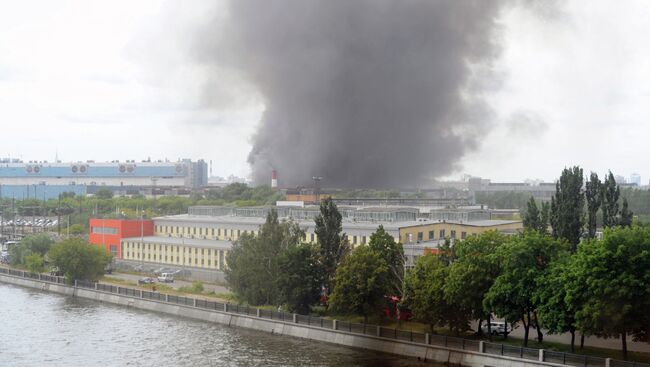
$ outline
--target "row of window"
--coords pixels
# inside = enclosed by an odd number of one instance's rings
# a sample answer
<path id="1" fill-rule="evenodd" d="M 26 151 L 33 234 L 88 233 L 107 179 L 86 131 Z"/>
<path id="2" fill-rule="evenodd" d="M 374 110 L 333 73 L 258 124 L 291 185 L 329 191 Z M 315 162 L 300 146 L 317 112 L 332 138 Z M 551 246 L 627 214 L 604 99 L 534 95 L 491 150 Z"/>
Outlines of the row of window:
<path id="1" fill-rule="evenodd" d="M 192 227 L 171 226 L 163 225 L 154 225 L 154 232 L 158 235 L 172 235 L 178 237 L 182 237 L 186 235 L 199 238 L 224 239 L 234 240 L 238 238 L 242 235 L 248 233 L 248 230 L 214 228 Z M 251 231 L 254 236 L 257 231 Z"/>
<path id="2" fill-rule="evenodd" d="M 209 249 L 184 246 L 167 245 L 133 242 L 125 242 L 123 251 L 124 259 L 166 263 L 172 264 L 214 268 L 223 270 L 227 254 L 227 250 Z"/>
<path id="3" fill-rule="evenodd" d="M 155 225 L 154 230 L 157 235 L 173 235 L 181 238 L 183 235 L 198 236 L 198 238 L 204 237 L 214 239 L 214 238 L 235 240 L 244 234 L 248 234 L 248 230 L 214 228 L 192 227 L 186 227 L 162 225 Z M 367 236 L 354 236 L 348 235 L 347 238 L 352 245 L 363 244 L 367 243 Z M 315 243 L 318 237 L 313 233 L 305 233 L 303 236 L 303 240 Z M 254 236 L 258 233 L 255 231 L 250 231 Z"/>
<path id="4" fill-rule="evenodd" d="M 446 238 L 446 231 L 445 229 L 441 229 L 440 231 L 439 229 L 439 239 L 443 239 Z M 417 235 L 417 241 L 420 242 L 424 241 L 424 233 L 422 232 L 418 232 Z M 450 236 L 448 236 L 452 239 L 456 239 L 457 238 L 457 234 L 456 230 L 451 230 L 450 232 Z M 432 230 L 428 232 L 428 239 L 426 240 L 434 240 L 434 231 Z M 467 235 L 466 231 L 462 231 L 461 234 L 461 239 L 465 239 Z M 407 240 L 408 242 L 408 237 Z"/>

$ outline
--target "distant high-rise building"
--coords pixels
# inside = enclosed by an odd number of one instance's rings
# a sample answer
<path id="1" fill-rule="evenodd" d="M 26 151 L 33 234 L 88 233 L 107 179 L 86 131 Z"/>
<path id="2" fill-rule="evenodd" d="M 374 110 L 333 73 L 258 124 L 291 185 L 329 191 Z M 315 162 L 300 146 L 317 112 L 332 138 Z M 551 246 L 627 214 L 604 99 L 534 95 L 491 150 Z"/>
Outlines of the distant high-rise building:
<path id="1" fill-rule="evenodd" d="M 614 178 L 617 184 L 623 184 L 627 183 L 627 181 L 625 177 L 620 175 L 615 175 Z"/>
<path id="2" fill-rule="evenodd" d="M 639 174 L 637 173 L 633 173 L 630 175 L 630 179 L 629 183 L 634 184 L 635 184 L 638 186 L 642 185 L 641 184 L 641 178 Z"/>

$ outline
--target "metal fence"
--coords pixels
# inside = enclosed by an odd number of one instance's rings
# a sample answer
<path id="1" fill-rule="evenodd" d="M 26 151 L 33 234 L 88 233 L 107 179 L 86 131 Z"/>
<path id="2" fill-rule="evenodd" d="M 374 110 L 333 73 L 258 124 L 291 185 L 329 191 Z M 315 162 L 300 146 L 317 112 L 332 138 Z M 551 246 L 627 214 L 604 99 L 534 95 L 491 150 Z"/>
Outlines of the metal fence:
<path id="1" fill-rule="evenodd" d="M 199 308 L 214 311 L 233 313 L 273 320 L 293 323 L 333 330 L 423 344 L 433 345 L 470 351 L 519 358 L 534 361 L 542 361 L 579 367 L 604 367 L 608 366 L 605 358 L 546 350 L 513 346 L 505 344 L 486 342 L 443 335 L 430 334 L 394 328 L 387 328 L 382 326 L 338 320 L 334 320 L 308 315 L 302 315 L 268 309 L 263 309 L 241 305 L 159 293 L 150 291 L 81 280 L 75 280 L 74 287 L 85 288 L 132 297 Z M 59 284 L 65 284 L 65 278 L 42 274 L 33 274 L 23 271 L 5 268 L 0 268 L 0 273 L 18 277 L 34 279 Z M 650 364 L 610 359 L 609 367 L 650 367 Z"/>

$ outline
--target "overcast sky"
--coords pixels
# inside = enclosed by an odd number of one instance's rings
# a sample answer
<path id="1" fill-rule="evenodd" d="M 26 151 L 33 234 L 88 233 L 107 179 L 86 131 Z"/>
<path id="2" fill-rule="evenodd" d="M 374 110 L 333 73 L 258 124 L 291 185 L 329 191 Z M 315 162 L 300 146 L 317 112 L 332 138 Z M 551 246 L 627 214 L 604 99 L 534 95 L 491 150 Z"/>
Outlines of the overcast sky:
<path id="1" fill-rule="evenodd" d="M 247 156 L 251 148 L 251 138 L 264 110 L 263 98 L 253 85 L 231 73 L 196 61 L 194 46 L 196 29 L 207 22 L 218 22 L 220 16 L 227 16 L 223 6 L 212 2 L 114 1 L 0 1 L 0 156 L 52 161 L 57 153 L 61 160 L 103 160 L 202 158 L 213 162 L 214 175 L 249 175 Z M 466 173 L 499 181 L 520 181 L 529 177 L 552 181 L 564 166 L 577 164 L 602 174 L 608 169 L 625 176 L 637 171 L 646 185 L 650 176 L 649 151 L 650 123 L 650 4 L 645 1 L 583 1 L 562 2 L 552 11 L 533 12 L 516 7 L 502 14 L 501 55 L 495 67 L 502 78 L 489 88 L 486 97 L 495 112 L 495 123 L 478 148 L 461 159 L 462 168 L 450 178 Z"/>

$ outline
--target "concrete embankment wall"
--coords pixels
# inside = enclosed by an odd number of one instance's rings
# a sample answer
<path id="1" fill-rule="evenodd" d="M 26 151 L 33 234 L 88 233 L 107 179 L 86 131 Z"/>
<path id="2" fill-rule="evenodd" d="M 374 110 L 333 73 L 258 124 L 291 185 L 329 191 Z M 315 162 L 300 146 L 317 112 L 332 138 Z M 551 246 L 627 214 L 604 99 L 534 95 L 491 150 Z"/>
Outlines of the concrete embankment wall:
<path id="1" fill-rule="evenodd" d="M 103 302 L 200 320 L 272 333 L 330 343 L 345 346 L 378 351 L 435 362 L 474 367 L 496 366 L 515 367 L 531 367 L 546 366 L 553 367 L 564 366 L 556 364 L 449 348 L 389 339 L 367 335 L 360 335 L 337 330 L 273 320 L 226 312 L 209 310 L 128 296 L 36 280 L 0 274 L 0 281 L 5 283 Z"/>

